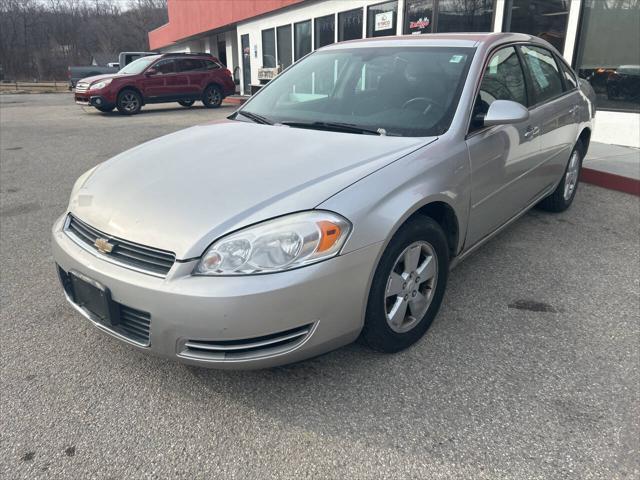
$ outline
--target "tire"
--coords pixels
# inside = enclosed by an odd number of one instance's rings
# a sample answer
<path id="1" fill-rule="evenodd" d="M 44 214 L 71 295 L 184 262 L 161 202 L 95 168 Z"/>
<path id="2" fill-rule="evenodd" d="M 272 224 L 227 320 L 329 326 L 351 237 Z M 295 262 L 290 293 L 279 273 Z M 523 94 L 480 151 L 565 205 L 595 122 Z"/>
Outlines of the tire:
<path id="1" fill-rule="evenodd" d="M 449 267 L 449 254 L 447 240 L 441 227 L 431 217 L 417 216 L 408 221 L 394 236 L 381 257 L 373 279 L 368 298 L 365 322 L 360 338 L 361 342 L 375 350 L 388 353 L 400 352 L 419 340 L 429 328 L 438 312 L 445 292 Z M 422 295 L 424 303 L 410 299 Z M 415 270 L 412 260 L 418 253 Z M 421 271 L 422 279 L 414 274 Z M 409 276 L 408 271 L 414 272 Z"/>
<path id="2" fill-rule="evenodd" d="M 203 94 L 202 101 L 205 107 L 210 108 L 218 108 L 222 104 L 223 96 L 221 89 L 216 85 L 209 85 L 205 90 Z"/>
<path id="3" fill-rule="evenodd" d="M 195 100 L 181 100 L 177 102 L 182 106 L 188 108 L 192 106 L 195 102 Z"/>
<path id="4" fill-rule="evenodd" d="M 115 108 L 115 106 L 103 107 L 105 106 L 96 106 L 95 108 L 101 112 L 106 113 L 108 113 L 114 110 Z"/>
<path id="5" fill-rule="evenodd" d="M 134 115 L 140 112 L 142 105 L 142 99 L 139 93 L 134 90 L 129 89 L 125 89 L 118 94 L 117 101 L 116 105 L 119 112 L 124 115 Z"/>
<path id="6" fill-rule="evenodd" d="M 582 142 L 578 141 L 573 150 L 564 172 L 562 179 L 553 193 L 542 200 L 536 207 L 546 211 L 558 213 L 567 210 L 571 205 L 575 197 L 578 188 L 579 180 L 579 175 L 582 164 L 584 154 L 584 150 Z"/>

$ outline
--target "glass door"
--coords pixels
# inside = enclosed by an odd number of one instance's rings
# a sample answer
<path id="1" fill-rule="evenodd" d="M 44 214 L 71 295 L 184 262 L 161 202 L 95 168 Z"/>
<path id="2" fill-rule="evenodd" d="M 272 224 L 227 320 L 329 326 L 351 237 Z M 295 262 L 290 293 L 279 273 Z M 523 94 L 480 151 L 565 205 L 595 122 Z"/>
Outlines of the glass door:
<path id="1" fill-rule="evenodd" d="M 549 42 L 561 52 L 563 51 L 567 28 L 570 0 L 505 0 L 505 7 L 503 31 L 525 33 L 537 36 Z"/>
<path id="2" fill-rule="evenodd" d="M 249 35 L 247 34 L 241 36 L 242 61 L 243 79 L 243 91 L 245 95 L 249 95 L 251 90 L 251 61 L 250 63 L 251 52 L 249 42 Z"/>

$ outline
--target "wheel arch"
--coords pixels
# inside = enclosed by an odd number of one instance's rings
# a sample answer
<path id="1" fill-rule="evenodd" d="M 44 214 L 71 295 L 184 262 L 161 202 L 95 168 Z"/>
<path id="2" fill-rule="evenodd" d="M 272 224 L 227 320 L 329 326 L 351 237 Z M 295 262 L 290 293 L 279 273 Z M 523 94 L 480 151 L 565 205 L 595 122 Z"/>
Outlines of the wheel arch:
<path id="1" fill-rule="evenodd" d="M 590 127 L 584 127 L 580 133 L 578 137 L 578 139 L 582 144 L 583 149 L 582 153 L 583 157 L 585 156 L 588 150 L 590 142 L 592 132 Z"/>
<path id="2" fill-rule="evenodd" d="M 218 82 L 214 80 L 207 82 L 203 90 L 203 94 L 205 90 L 211 86 L 215 86 L 218 87 L 223 95 L 224 97 L 224 93 L 222 85 Z"/>
<path id="3" fill-rule="evenodd" d="M 120 88 L 119 89 L 115 99 L 117 99 L 123 91 L 127 90 L 131 90 L 135 92 L 139 95 L 140 95 L 141 101 L 141 105 L 145 105 L 145 98 L 141 90 L 135 86 L 133 85 L 126 85 Z"/>

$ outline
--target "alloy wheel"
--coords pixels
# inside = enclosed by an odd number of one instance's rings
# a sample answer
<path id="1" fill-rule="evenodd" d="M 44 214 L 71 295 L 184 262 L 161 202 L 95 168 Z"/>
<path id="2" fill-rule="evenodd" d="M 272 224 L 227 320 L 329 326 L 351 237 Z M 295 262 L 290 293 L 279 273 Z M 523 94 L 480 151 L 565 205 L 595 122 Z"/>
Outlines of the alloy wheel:
<path id="1" fill-rule="evenodd" d="M 438 276 L 438 260 L 434 249 L 427 241 L 417 241 L 408 246 L 398 257 L 395 262 L 387 281 L 384 300 L 387 324 L 394 332 L 403 333 L 411 330 L 422 320 L 428 309 L 434 294 Z"/>
<path id="2" fill-rule="evenodd" d="M 579 154 L 576 149 L 572 154 L 565 176 L 564 188 L 564 192 L 563 196 L 565 201 L 570 200 L 576 188 L 578 182 L 580 166 L 580 161 Z"/>
<path id="3" fill-rule="evenodd" d="M 121 104 L 126 111 L 131 112 L 136 111 L 139 105 L 139 101 L 136 95 L 132 93 L 127 93 L 122 97 Z"/>
<path id="4" fill-rule="evenodd" d="M 216 105 L 221 102 L 221 94 L 219 90 L 215 88 L 210 88 L 207 93 L 207 100 L 209 104 Z"/>

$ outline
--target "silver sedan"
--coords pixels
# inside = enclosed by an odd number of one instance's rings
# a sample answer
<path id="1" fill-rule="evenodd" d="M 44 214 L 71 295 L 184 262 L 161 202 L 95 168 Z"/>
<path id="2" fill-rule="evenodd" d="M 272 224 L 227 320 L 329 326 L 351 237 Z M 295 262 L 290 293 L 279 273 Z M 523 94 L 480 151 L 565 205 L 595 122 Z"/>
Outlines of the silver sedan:
<path id="1" fill-rule="evenodd" d="M 302 360 L 360 339 L 375 350 L 392 353 L 407 348 L 423 336 L 439 311 L 451 267 L 534 205 L 553 213 L 567 209 L 575 198 L 580 168 L 593 130 L 594 94 L 549 43 L 523 34 L 441 34 L 344 42 L 320 49 L 287 69 L 225 121 L 190 128 L 149 142 L 114 157 L 82 175 L 75 184 L 67 210 L 53 226 L 53 252 L 64 291 L 71 305 L 101 330 L 136 347 L 188 363 L 219 368 L 261 368 Z"/>

